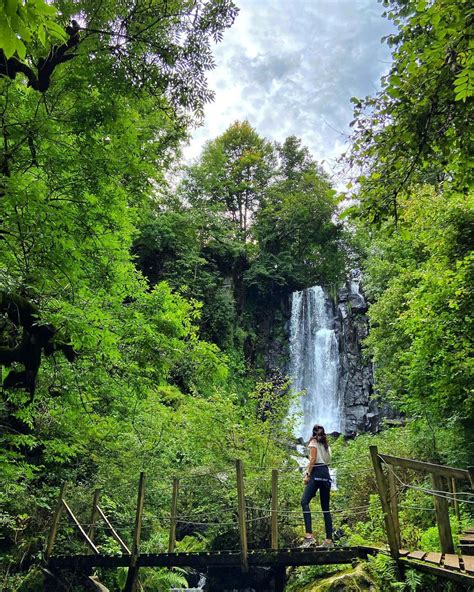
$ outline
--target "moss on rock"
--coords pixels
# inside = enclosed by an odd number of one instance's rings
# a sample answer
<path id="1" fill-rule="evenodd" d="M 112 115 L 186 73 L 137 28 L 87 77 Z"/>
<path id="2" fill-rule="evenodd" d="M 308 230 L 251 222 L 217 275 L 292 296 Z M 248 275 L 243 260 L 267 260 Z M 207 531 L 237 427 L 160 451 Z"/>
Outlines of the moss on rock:
<path id="1" fill-rule="evenodd" d="M 353 569 L 342 572 L 311 584 L 302 589 L 301 592 L 377 592 L 378 588 L 365 570 L 362 564 Z"/>

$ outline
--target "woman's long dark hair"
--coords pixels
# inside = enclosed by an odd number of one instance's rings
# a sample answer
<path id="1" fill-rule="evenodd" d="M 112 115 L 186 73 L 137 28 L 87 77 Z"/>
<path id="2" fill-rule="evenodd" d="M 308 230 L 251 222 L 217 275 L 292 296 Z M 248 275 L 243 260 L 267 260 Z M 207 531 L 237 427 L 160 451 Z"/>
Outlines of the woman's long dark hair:
<path id="1" fill-rule="evenodd" d="M 322 426 L 315 424 L 313 427 L 312 431 L 312 435 L 311 439 L 316 439 L 317 442 L 322 444 L 327 451 L 329 447 L 329 445 L 325 431 L 323 426 Z"/>

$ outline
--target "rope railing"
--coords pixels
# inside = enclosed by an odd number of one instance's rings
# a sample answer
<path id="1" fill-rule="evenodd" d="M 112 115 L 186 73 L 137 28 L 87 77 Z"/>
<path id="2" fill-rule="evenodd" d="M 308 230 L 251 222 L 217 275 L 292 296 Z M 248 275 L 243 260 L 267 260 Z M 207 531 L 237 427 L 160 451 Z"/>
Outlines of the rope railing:
<path id="1" fill-rule="evenodd" d="M 461 480 L 470 482 L 471 490 L 474 486 L 474 467 L 470 467 L 466 470 L 433 463 L 383 454 L 379 454 L 376 446 L 371 446 L 370 451 L 374 468 L 377 486 L 382 504 L 387 535 L 389 540 L 390 552 L 393 558 L 397 560 L 400 544 L 400 529 L 398 511 L 398 494 L 396 484 L 403 491 L 411 490 L 432 496 L 439 536 L 441 552 L 447 554 L 454 554 L 454 546 L 449 513 L 449 502 L 453 503 L 455 515 L 459 518 L 459 505 L 464 504 L 470 507 L 474 502 L 472 493 L 457 491 L 456 481 Z M 395 471 L 395 467 L 431 474 L 432 487 L 405 482 Z M 400 506 L 406 508 L 407 504 Z"/>
<path id="2" fill-rule="evenodd" d="M 184 470 L 184 474 L 174 478 L 172 488 L 153 482 L 152 491 L 155 503 L 155 516 L 143 515 L 145 474 L 141 474 L 135 521 L 125 521 L 120 515 L 113 518 L 119 525 L 113 526 L 99 504 L 99 493 L 95 492 L 91 519 L 80 523 L 64 498 L 64 485 L 61 491 L 55 513 L 45 555 L 50 556 L 62 511 L 66 512 L 83 539 L 95 554 L 100 552 L 94 540 L 96 531 L 100 532 L 100 541 L 104 534 L 114 538 L 124 552 L 130 555 L 130 578 L 138 571 L 139 546 L 142 526 L 149 529 L 165 523 L 169 529 L 168 553 L 174 552 L 177 526 L 183 534 L 187 529 L 215 529 L 210 532 L 238 533 L 242 570 L 248 569 L 248 533 L 254 548 L 271 535 L 271 548 L 275 550 L 279 547 L 279 523 L 287 543 L 299 532 L 290 530 L 296 525 L 302 526 L 303 510 L 288 508 L 288 502 L 278 503 L 278 475 L 301 476 L 301 467 L 283 467 L 272 470 L 272 475 L 259 475 L 260 471 L 269 471 L 266 467 L 249 466 L 245 478 L 242 461 L 237 461 L 233 472 L 230 466 L 220 470 L 214 468 L 203 471 Z M 442 480 L 435 478 L 438 465 L 378 454 L 376 447 L 371 447 L 372 468 L 366 467 L 358 468 L 357 473 L 374 473 L 380 501 L 345 507 L 336 507 L 330 511 L 339 527 L 368 515 L 374 510 L 382 512 L 386 524 L 385 534 L 391 555 L 396 559 L 400 546 L 400 527 L 398 521 L 398 509 L 435 512 L 443 552 L 450 552 L 452 544 L 447 503 L 474 505 L 474 494 L 453 488 L 453 492 L 445 490 Z M 394 470 L 398 460 L 403 468 L 424 470 L 433 474 L 433 488 L 406 482 Z M 398 503 L 399 494 L 412 490 L 432 496 L 434 508 L 406 501 Z M 206 500 L 208 507 L 194 510 L 192 492 L 202 496 L 202 487 L 208 488 L 210 483 L 217 487 L 215 500 L 212 495 Z M 342 461 L 331 464 L 342 483 L 347 475 L 353 475 L 354 462 Z M 467 471 L 441 466 L 440 474 L 453 479 L 472 475 Z M 131 552 L 118 533 L 130 534 L 133 542 Z M 314 509 L 309 513 L 318 520 L 328 512 Z M 179 505 L 179 491 L 183 491 L 187 494 Z M 259 498 L 271 503 L 258 503 Z M 171 512 L 166 511 L 167 505 Z"/>
<path id="3" fill-rule="evenodd" d="M 465 504 L 474 504 L 474 500 L 466 500 L 458 499 L 458 496 L 462 494 L 474 497 L 474 494 L 467 492 L 456 492 L 456 495 L 452 494 L 449 492 L 443 490 L 439 490 L 405 483 L 396 473 L 391 465 L 384 463 L 390 473 L 392 473 L 399 483 L 406 489 L 412 489 L 418 491 L 420 491 L 435 497 L 443 498 L 449 501 L 453 501 L 457 498 L 458 503 Z M 384 462 L 384 458 L 378 455 L 382 462 Z"/>

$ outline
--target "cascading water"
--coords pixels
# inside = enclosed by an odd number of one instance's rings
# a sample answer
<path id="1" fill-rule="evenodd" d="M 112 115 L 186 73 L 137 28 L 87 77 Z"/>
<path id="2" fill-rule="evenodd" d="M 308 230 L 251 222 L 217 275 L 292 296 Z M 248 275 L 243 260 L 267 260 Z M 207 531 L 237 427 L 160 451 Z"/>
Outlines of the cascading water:
<path id="1" fill-rule="evenodd" d="M 292 302 L 290 340 L 291 371 L 293 387 L 296 391 L 304 391 L 294 405 L 293 412 L 299 412 L 300 418 L 295 428 L 295 436 L 308 440 L 313 425 L 317 423 L 323 426 L 327 433 L 343 431 L 343 415 L 338 386 L 339 380 L 339 351 L 337 339 L 333 326 L 332 310 L 331 303 L 320 286 L 315 286 L 292 294 Z"/>

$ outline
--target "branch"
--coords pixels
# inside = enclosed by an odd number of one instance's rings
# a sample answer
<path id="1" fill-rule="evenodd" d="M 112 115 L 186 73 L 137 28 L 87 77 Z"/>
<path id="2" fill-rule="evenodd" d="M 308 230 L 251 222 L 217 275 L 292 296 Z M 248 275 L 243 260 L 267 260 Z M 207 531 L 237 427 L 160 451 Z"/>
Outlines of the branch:
<path id="1" fill-rule="evenodd" d="M 2 49 L 0 49 L 0 76 L 5 76 L 13 80 L 19 72 L 27 76 L 29 86 L 40 92 L 44 92 L 49 88 L 51 81 L 51 77 L 55 68 L 59 65 L 72 59 L 78 54 L 66 52 L 74 48 L 80 43 L 79 24 L 73 20 L 71 25 L 65 29 L 70 38 L 63 44 L 59 46 L 52 46 L 47 57 L 38 59 L 37 73 L 34 68 L 14 57 L 7 59 Z"/>
<path id="2" fill-rule="evenodd" d="M 0 291 L 0 313 L 5 313 L 15 327 L 22 330 L 21 344 L 11 347 L 0 347 L 0 364 L 10 367 L 15 363 L 23 364 L 24 370 L 11 370 L 4 381 L 3 388 L 22 388 L 28 391 L 33 398 L 37 376 L 41 363 L 42 355 L 50 356 L 57 350 L 61 351 L 70 362 L 74 361 L 77 355 L 72 346 L 64 341 L 54 340 L 58 330 L 50 324 L 38 324 L 39 310 L 37 306 L 22 296 Z"/>

